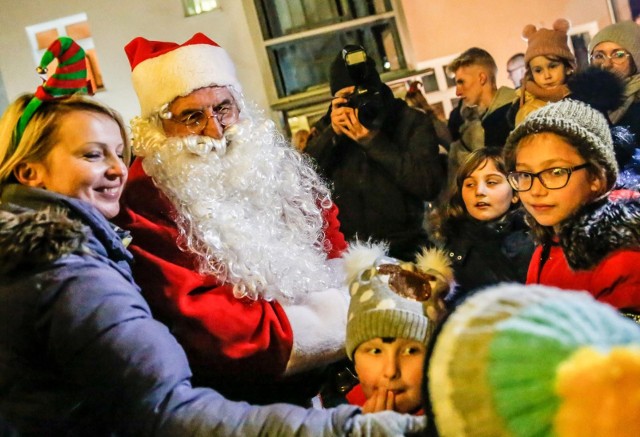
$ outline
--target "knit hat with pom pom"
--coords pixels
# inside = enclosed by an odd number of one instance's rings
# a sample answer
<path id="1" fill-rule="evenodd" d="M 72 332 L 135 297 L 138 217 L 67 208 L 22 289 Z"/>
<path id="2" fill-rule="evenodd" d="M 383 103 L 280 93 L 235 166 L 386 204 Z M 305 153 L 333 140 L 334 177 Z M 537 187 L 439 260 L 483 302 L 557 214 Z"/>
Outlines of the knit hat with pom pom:
<path id="1" fill-rule="evenodd" d="M 525 63 L 528 65 L 531 60 L 538 56 L 553 56 L 567 60 L 574 70 L 576 67 L 576 60 L 568 45 L 568 37 L 567 33 L 571 26 L 568 20 L 560 18 L 555 21 L 552 29 L 548 29 L 542 28 L 538 29 L 530 23 L 523 28 L 522 36 L 528 43 L 528 47 L 525 56 Z"/>
<path id="2" fill-rule="evenodd" d="M 481 291 L 470 297 L 449 317 L 439 335 L 430 360 L 428 375 L 429 396 L 439 433 L 443 436 L 556 436 L 561 437 L 589 435 L 627 437 L 640 435 L 640 326 L 620 315 L 614 308 L 596 301 L 588 294 L 541 286 L 527 286 L 508 284 Z"/>
<path id="3" fill-rule="evenodd" d="M 413 340 L 426 344 L 428 338 L 433 329 L 433 323 L 444 308 L 437 306 L 453 284 L 453 272 L 449 261 L 444 252 L 437 250 L 425 250 L 417 258 L 416 263 L 403 261 L 386 256 L 384 247 L 353 244 L 344 256 L 351 298 L 348 314 L 346 338 L 346 353 L 351 360 L 358 345 L 375 338 L 399 338 Z"/>

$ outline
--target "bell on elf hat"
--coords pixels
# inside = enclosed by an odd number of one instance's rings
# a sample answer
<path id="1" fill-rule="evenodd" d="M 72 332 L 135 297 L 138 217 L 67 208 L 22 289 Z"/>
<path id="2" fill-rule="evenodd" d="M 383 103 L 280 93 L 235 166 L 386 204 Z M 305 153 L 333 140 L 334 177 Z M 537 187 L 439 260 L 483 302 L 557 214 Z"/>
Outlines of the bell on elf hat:
<path id="1" fill-rule="evenodd" d="M 228 86 L 240 93 L 241 87 L 236 75 L 234 64 L 226 51 L 215 42 L 202 33 L 196 33 L 192 38 L 182 44 L 171 42 L 153 41 L 140 37 L 135 38 L 124 47 L 132 70 L 132 82 L 140 104 L 142 117 L 146 117 L 161 110 L 164 105 L 168 104 L 178 97 L 185 96 L 199 89 L 212 86 Z"/>

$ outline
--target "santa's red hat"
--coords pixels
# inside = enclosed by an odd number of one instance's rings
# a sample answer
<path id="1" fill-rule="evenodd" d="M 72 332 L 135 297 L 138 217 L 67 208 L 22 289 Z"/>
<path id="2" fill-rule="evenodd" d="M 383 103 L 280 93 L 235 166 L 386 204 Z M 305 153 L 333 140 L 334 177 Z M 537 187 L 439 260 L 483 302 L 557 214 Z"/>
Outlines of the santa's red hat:
<path id="1" fill-rule="evenodd" d="M 160 109 L 164 104 L 169 103 L 177 97 L 187 95 L 200 88 L 211 86 L 230 86 L 240 93 L 241 87 L 235 74 L 234 64 L 225 50 L 202 33 L 198 33 L 181 45 L 173 42 L 150 41 L 138 36 L 124 47 L 132 69 L 132 82 L 139 99 L 142 117 L 146 117 Z"/>

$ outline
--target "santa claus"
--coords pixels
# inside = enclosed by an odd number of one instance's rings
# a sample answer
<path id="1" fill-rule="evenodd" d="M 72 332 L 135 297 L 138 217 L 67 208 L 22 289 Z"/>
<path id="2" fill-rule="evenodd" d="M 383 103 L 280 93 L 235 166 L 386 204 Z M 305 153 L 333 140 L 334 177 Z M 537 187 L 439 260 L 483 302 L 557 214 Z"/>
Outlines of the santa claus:
<path id="1" fill-rule="evenodd" d="M 165 322 L 187 352 L 194 374 L 194 384 L 212 386 L 229 398 L 257 403 L 289 402 L 303 404 L 317 392 L 322 373 L 319 369 L 343 357 L 348 298 L 339 257 L 346 246 L 337 221 L 337 211 L 327 187 L 306 160 L 289 145 L 273 123 L 244 98 L 231 60 L 225 50 L 201 33 L 182 44 L 135 39 L 125 47 L 132 69 L 132 81 L 141 106 L 141 115 L 131 121 L 135 158 L 117 222 L 134 236 L 129 248 L 136 258 L 134 274 L 156 317 Z"/>

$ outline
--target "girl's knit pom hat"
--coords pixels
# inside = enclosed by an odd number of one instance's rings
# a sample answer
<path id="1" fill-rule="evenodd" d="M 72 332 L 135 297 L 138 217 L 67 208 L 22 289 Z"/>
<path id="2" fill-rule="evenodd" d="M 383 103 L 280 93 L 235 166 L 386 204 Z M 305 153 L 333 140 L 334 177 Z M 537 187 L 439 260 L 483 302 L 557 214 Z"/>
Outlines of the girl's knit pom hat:
<path id="1" fill-rule="evenodd" d="M 596 164 L 603 169 L 606 177 L 606 187 L 608 192 L 614 187 L 618 174 L 618 167 L 614 151 L 614 147 L 610 130 L 607 120 L 600 112 L 587 104 L 576 100 L 566 99 L 561 101 L 548 104 L 528 115 L 523 122 L 514 129 L 507 139 L 504 150 L 507 164 L 510 169 L 514 168 L 515 150 L 520 140 L 529 135 L 544 132 L 552 132 L 567 138 L 584 158 Z"/>
<path id="2" fill-rule="evenodd" d="M 530 24 L 526 25 L 522 32 L 522 36 L 528 43 L 528 47 L 525 54 L 525 63 L 528 65 L 531 60 L 538 56 L 555 56 L 567 60 L 573 69 L 576 70 L 576 60 L 568 45 L 568 37 L 567 33 L 571 26 L 568 20 L 560 18 L 553 23 L 552 29 L 547 29 L 543 28 L 537 29 L 534 25 Z"/>
<path id="3" fill-rule="evenodd" d="M 438 337 L 429 365 L 428 380 L 430 399 L 439 433 L 443 436 L 607 436 L 628 437 L 640 435 L 640 326 L 619 314 L 614 308 L 596 301 L 587 293 L 566 291 L 548 287 L 505 284 L 480 292 L 469 298 L 449 317 Z"/>
<path id="4" fill-rule="evenodd" d="M 425 250 L 417 257 L 416 262 L 407 262 L 386 256 L 386 247 L 367 244 L 352 243 L 344 258 L 351 299 L 348 313 L 346 337 L 346 352 L 350 360 L 359 345 L 374 338 L 402 338 L 416 341 L 426 344 L 435 322 L 444 311 L 443 298 L 453 285 L 453 272 L 449 259 L 441 250 Z"/>

